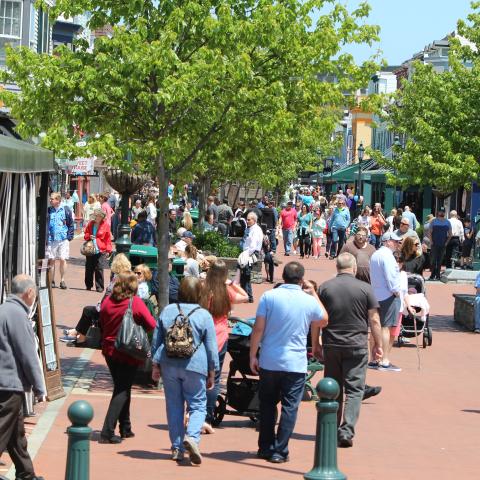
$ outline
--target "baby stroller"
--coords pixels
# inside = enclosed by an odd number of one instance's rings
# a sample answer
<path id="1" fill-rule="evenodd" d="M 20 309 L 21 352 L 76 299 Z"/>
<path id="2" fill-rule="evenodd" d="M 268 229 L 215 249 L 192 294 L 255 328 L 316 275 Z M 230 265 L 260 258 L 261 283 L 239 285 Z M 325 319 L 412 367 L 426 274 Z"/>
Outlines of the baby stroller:
<path id="1" fill-rule="evenodd" d="M 402 317 L 402 323 L 400 333 L 398 337 L 398 346 L 402 346 L 403 342 L 403 338 L 415 338 L 422 334 L 422 346 L 425 348 L 432 345 L 432 330 L 429 324 L 429 305 L 425 295 L 425 281 L 422 276 L 415 274 L 408 274 L 408 283 L 410 303 L 417 313 L 413 315 L 405 311 Z"/>
<path id="2" fill-rule="evenodd" d="M 218 395 L 212 425 L 217 426 L 221 423 L 225 415 L 233 415 L 246 417 L 250 418 L 253 422 L 257 423 L 259 419 L 258 378 L 250 369 L 249 362 L 250 338 L 254 319 L 244 320 L 234 317 L 229 317 L 229 324 L 236 323 L 229 336 L 228 345 L 228 352 L 232 358 L 229 367 L 226 392 Z"/>

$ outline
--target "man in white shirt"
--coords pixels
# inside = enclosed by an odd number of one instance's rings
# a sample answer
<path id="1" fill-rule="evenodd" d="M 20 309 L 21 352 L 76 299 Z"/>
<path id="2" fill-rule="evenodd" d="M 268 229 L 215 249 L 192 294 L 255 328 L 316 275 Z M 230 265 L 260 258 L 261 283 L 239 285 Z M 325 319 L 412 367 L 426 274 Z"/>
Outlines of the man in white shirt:
<path id="1" fill-rule="evenodd" d="M 157 211 L 155 203 L 155 197 L 153 196 L 149 196 L 148 200 L 148 204 L 146 208 L 147 214 L 147 221 L 148 221 L 155 227 L 156 227 L 156 223 Z"/>
<path id="2" fill-rule="evenodd" d="M 464 239 L 464 228 L 462 222 L 458 218 L 457 211 L 451 209 L 449 221 L 451 225 L 452 231 L 452 235 L 446 247 L 445 262 L 446 268 L 452 267 L 452 256 L 454 252 L 457 252 L 457 257 L 460 252 L 460 246 Z"/>
<path id="3" fill-rule="evenodd" d="M 262 229 L 257 223 L 258 217 L 253 211 L 247 214 L 247 228 L 243 240 L 243 252 L 240 257 L 248 256 L 250 258 L 245 262 L 239 262 L 240 284 L 243 289 L 247 292 L 249 299 L 249 303 L 253 303 L 253 294 L 251 284 L 251 273 L 252 265 L 258 261 L 258 257 L 262 250 L 263 239 L 264 235 Z"/>
<path id="4" fill-rule="evenodd" d="M 376 298 L 379 303 L 380 322 L 382 327 L 382 341 L 383 357 L 380 363 L 370 362 L 368 367 L 386 371 L 401 371 L 401 369 L 392 364 L 389 360 L 389 354 L 393 345 L 393 338 L 390 334 L 390 328 L 397 326 L 401 305 L 399 294 L 400 292 L 400 274 L 398 266 L 393 253 L 398 249 L 401 238 L 394 232 L 386 232 L 382 237 L 383 246 L 372 255 L 370 262 L 370 272 L 371 284 Z"/>

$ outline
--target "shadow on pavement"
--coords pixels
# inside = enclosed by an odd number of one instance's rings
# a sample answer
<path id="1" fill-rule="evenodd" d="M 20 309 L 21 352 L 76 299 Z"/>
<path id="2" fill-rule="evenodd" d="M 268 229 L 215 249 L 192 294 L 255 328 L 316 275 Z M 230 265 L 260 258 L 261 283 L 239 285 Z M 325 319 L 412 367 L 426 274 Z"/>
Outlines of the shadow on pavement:
<path id="1" fill-rule="evenodd" d="M 153 428 L 154 429 L 168 431 L 168 425 L 166 424 L 152 424 L 148 425 L 149 428 Z"/>
<path id="2" fill-rule="evenodd" d="M 315 435 L 309 434 L 302 434 L 294 432 L 291 436 L 292 439 L 308 441 L 315 441 Z"/>
<path id="3" fill-rule="evenodd" d="M 118 454 L 123 455 L 127 457 L 138 459 L 149 460 L 170 460 L 171 456 L 169 453 L 154 452 L 150 451 L 140 450 L 128 450 L 126 451 L 119 451 Z"/>
<path id="4" fill-rule="evenodd" d="M 452 333 L 457 332 L 464 333 L 470 331 L 453 320 L 453 316 L 445 315 L 431 315 L 429 318 L 429 325 L 434 331 L 441 332 L 447 332 Z"/>
<path id="5" fill-rule="evenodd" d="M 270 464 L 266 461 L 261 461 L 266 463 L 265 464 L 251 463 L 245 460 L 258 460 L 255 453 L 250 451 L 224 451 L 222 452 L 207 453 L 201 454 L 206 458 L 210 458 L 223 461 L 236 463 L 240 462 L 244 465 L 249 465 L 256 468 L 260 468 L 294 474 L 297 475 L 302 475 L 306 472 L 301 472 L 299 471 L 282 468 L 275 464 Z"/>
<path id="6" fill-rule="evenodd" d="M 470 409 L 463 409 L 462 412 L 471 413 L 473 413 L 480 414 L 480 410 Z"/>

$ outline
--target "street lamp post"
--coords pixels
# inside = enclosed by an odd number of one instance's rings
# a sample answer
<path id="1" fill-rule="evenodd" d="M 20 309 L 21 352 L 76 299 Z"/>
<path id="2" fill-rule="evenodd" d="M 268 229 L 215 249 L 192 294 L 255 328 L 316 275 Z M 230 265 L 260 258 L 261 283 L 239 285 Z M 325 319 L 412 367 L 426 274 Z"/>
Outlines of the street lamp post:
<path id="1" fill-rule="evenodd" d="M 394 174 L 395 180 L 397 176 L 396 163 L 397 157 L 399 150 L 402 146 L 398 135 L 395 135 L 393 144 L 392 149 L 392 158 L 394 166 Z M 396 209 L 397 203 L 397 187 L 396 182 L 393 189 L 393 202 L 392 207 Z"/>
<path id="2" fill-rule="evenodd" d="M 361 177 L 362 173 L 361 164 L 363 160 L 365 151 L 365 149 L 363 145 L 363 141 L 361 141 L 359 146 L 357 150 L 358 156 L 358 185 L 356 186 L 355 193 L 356 195 L 360 196 L 361 184 Z"/>

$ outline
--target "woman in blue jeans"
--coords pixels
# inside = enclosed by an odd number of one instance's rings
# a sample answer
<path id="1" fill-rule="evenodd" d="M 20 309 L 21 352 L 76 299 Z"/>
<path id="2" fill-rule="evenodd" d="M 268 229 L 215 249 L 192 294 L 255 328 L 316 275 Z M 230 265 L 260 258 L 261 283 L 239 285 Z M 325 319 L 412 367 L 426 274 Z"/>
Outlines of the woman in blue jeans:
<path id="1" fill-rule="evenodd" d="M 189 453 L 191 463 L 199 465 L 202 461 L 199 444 L 202 427 L 205 421 L 206 413 L 207 389 L 212 389 L 214 385 L 215 372 L 218 368 L 218 356 L 215 331 L 212 317 L 208 311 L 200 307 L 199 303 L 202 287 L 201 281 L 194 277 L 186 277 L 181 282 L 178 295 L 179 304 L 169 304 L 162 312 L 158 320 L 153 339 L 152 346 L 153 369 L 152 376 L 155 381 L 162 377 L 165 395 L 168 425 L 172 454 L 172 460 L 183 461 L 185 450 Z M 196 349 L 192 356 L 188 358 L 176 358 L 167 356 L 165 344 L 166 333 L 180 313 L 180 308 L 184 315 L 188 316 L 193 336 L 193 342 Z M 185 404 L 189 415 L 189 421 L 186 427 L 184 422 Z"/>
<path id="2" fill-rule="evenodd" d="M 337 202 L 337 206 L 334 210 L 329 225 L 329 229 L 331 232 L 332 238 L 332 242 L 330 250 L 330 259 L 334 259 L 340 252 L 344 244 L 346 235 L 346 230 L 350 223 L 350 213 L 348 208 L 347 208 L 344 200 L 341 197 Z"/>
<path id="3" fill-rule="evenodd" d="M 212 426 L 213 416 L 217 399 L 219 392 L 221 373 L 228 344 L 228 318 L 233 304 L 248 302 L 248 293 L 238 285 L 231 282 L 228 278 L 228 268 L 224 261 L 220 260 L 216 260 L 211 266 L 207 273 L 200 304 L 211 313 L 214 322 L 219 359 L 219 367 L 215 373 L 215 384 L 213 389 L 207 392 L 207 413 L 206 422 L 203 429 L 205 433 L 214 433 Z"/>

